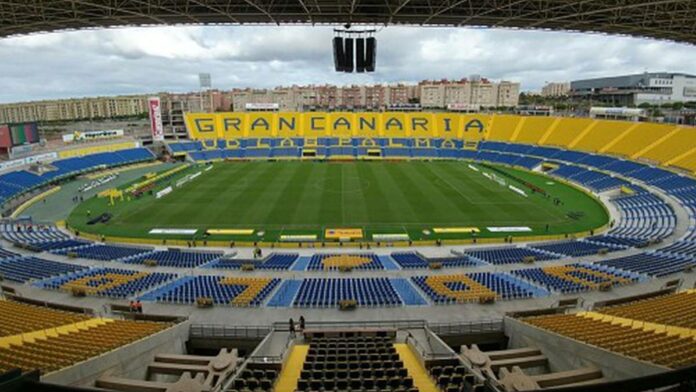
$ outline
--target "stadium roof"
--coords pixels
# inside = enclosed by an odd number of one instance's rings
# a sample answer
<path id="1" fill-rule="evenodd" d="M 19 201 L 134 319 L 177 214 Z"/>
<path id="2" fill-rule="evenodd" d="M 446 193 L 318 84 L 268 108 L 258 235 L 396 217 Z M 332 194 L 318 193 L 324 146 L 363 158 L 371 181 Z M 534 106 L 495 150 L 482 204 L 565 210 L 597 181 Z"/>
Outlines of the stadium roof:
<path id="1" fill-rule="evenodd" d="M 588 31 L 649 37 L 696 44 L 696 1 L 692 0 L 97 0 L 0 0 L 0 37 L 38 32 L 72 29 L 98 28 L 118 26 L 182 24 L 341 24 L 349 22 L 357 24 L 388 25 L 402 24 L 409 25 L 475 26 L 582 31 Z"/>

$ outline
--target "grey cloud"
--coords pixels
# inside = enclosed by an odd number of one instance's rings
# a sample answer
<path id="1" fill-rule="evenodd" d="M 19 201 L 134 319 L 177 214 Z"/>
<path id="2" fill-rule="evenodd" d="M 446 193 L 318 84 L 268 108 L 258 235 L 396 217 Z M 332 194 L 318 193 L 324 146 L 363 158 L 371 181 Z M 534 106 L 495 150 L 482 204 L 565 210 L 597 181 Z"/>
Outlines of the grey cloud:
<path id="1" fill-rule="evenodd" d="M 238 87 L 272 87 L 277 85 L 330 83 L 341 84 L 397 82 L 416 82 L 423 79 L 459 78 L 478 73 L 491 78 L 521 81 L 524 90 L 537 90 L 547 81 L 567 80 L 649 70 L 696 73 L 696 51 L 693 46 L 639 39 L 588 34 L 519 31 L 513 30 L 390 27 L 378 32 L 378 69 L 374 74 L 343 74 L 334 72 L 331 48 L 332 29 L 327 27 L 169 27 L 117 29 L 46 34 L 0 40 L 0 102 L 83 96 L 196 90 L 198 72 L 211 72 L 215 87 L 223 89 Z"/>

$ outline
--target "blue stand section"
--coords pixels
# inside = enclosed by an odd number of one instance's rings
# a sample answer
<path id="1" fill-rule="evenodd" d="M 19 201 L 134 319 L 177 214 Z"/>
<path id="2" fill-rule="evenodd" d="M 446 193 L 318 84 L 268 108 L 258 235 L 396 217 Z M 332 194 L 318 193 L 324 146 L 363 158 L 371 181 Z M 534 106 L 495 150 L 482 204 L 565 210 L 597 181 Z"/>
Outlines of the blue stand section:
<path id="1" fill-rule="evenodd" d="M 139 297 L 138 299 L 144 301 L 156 301 L 158 296 L 162 294 L 170 291 L 178 287 L 183 285 L 192 280 L 196 278 L 192 276 L 187 276 L 189 277 L 184 277 L 176 280 L 170 283 L 149 292 L 147 292 Z"/>
<path id="2" fill-rule="evenodd" d="M 301 280 L 285 280 L 280 287 L 271 300 L 267 304 L 268 307 L 290 307 L 301 285 Z"/>
<path id="3" fill-rule="evenodd" d="M 383 266 L 385 270 L 397 270 L 401 269 L 401 267 L 391 259 L 391 257 L 387 255 L 379 255 L 378 257 Z"/>
<path id="4" fill-rule="evenodd" d="M 291 268 L 292 271 L 305 271 L 307 268 L 312 257 L 302 256 L 298 258 L 298 259 L 295 263 Z"/>
<path id="5" fill-rule="evenodd" d="M 427 302 L 415 289 L 406 279 L 400 278 L 391 278 L 390 281 L 392 285 L 399 295 L 404 302 L 405 305 L 410 306 L 427 305 Z"/>
<path id="6" fill-rule="evenodd" d="M 518 278 L 506 273 L 500 273 L 499 275 L 501 279 L 511 283 L 511 284 L 520 286 L 529 291 L 533 293 L 533 297 L 545 297 L 550 295 L 549 291 L 543 288 Z"/>

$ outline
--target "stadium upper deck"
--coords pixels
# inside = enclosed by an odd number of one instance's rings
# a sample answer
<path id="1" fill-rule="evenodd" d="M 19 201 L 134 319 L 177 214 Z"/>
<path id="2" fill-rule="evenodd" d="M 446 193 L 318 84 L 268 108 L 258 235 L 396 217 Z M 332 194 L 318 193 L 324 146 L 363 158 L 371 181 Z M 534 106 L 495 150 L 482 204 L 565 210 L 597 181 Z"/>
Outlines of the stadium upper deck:
<path id="1" fill-rule="evenodd" d="M 548 0 L 487 0 L 465 1 L 441 0 L 433 1 L 407 0 L 301 1 L 285 1 L 173 0 L 123 1 L 119 2 L 42 0 L 29 2 L 22 0 L 4 1 L 0 13 L 0 36 L 60 30 L 142 25 L 203 24 L 341 24 L 345 23 L 378 24 L 473 26 L 561 30 L 621 34 L 696 43 L 696 31 L 692 23 L 696 18 L 696 4 L 690 0 L 655 1 L 641 0 L 576 0 L 570 1 Z"/>

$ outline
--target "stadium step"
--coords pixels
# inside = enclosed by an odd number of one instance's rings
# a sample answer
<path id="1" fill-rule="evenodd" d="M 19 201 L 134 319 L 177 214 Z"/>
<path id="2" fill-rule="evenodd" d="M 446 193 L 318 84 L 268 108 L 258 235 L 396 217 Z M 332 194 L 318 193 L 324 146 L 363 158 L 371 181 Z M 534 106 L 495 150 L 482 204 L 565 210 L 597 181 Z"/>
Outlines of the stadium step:
<path id="1" fill-rule="evenodd" d="M 50 337 L 56 337 L 60 335 L 65 335 L 101 326 L 114 321 L 110 319 L 100 318 L 95 318 L 87 320 L 61 326 L 14 335 L 10 336 L 0 337 L 0 348 L 9 348 L 11 345 L 15 347 L 21 346 L 25 343 L 33 343 L 37 340 L 45 340 Z"/>
<path id="2" fill-rule="evenodd" d="M 410 306 L 427 305 L 428 303 L 416 290 L 406 279 L 400 278 L 391 278 L 390 280 L 392 285 L 399 295 L 403 301 L 405 305 Z"/>
<path id="3" fill-rule="evenodd" d="M 382 264 L 385 270 L 397 270 L 401 269 L 398 264 L 393 261 L 390 256 L 384 255 L 377 255 L 378 258 Z"/>
<path id="4" fill-rule="evenodd" d="M 679 127 L 675 127 L 670 131 L 666 133 L 660 138 L 653 143 L 652 143 L 641 150 L 631 155 L 630 159 L 635 159 L 640 157 L 644 155 L 651 150 L 655 148 L 670 138 L 674 135 L 679 131 Z"/>
<path id="5" fill-rule="evenodd" d="M 510 142 L 515 142 L 517 139 L 523 127 L 526 120 L 526 117 L 521 117 L 521 118 L 518 122 L 516 127 L 510 139 Z"/>
<path id="6" fill-rule="evenodd" d="M 681 338 L 690 339 L 696 338 L 696 329 L 672 326 L 658 323 L 649 322 L 627 318 L 603 314 L 598 312 L 588 311 L 577 313 L 577 316 L 602 321 L 606 321 L 614 324 L 618 324 L 624 326 L 628 326 L 632 328 L 655 333 L 665 333 L 669 335 L 675 335 Z"/>
<path id="7" fill-rule="evenodd" d="M 627 129 L 627 130 L 623 132 L 617 137 L 613 140 L 598 150 L 599 153 L 604 153 L 608 151 L 613 147 L 621 142 L 628 135 L 634 130 L 637 129 L 640 124 L 641 123 L 636 123 L 632 125 Z"/>
<path id="8" fill-rule="evenodd" d="M 553 122 L 539 140 L 537 144 L 540 145 L 544 145 L 551 135 L 553 133 L 560 123 L 562 118 L 558 116 Z"/>
<path id="9" fill-rule="evenodd" d="M 268 307 L 290 307 L 301 285 L 301 280 L 285 280 L 277 290 L 271 299 L 267 304 Z"/>
<path id="10" fill-rule="evenodd" d="M 669 166 L 679 161 L 695 152 L 696 152 L 696 146 L 692 148 L 683 153 L 678 155 L 671 159 L 665 162 L 664 163 L 665 166 Z"/>
<path id="11" fill-rule="evenodd" d="M 416 357 L 409 346 L 406 344 L 398 343 L 393 345 L 409 374 L 413 380 L 416 387 L 420 392 L 439 392 L 439 390 L 430 377 L 426 370 Z"/>
<path id="12" fill-rule="evenodd" d="M 309 345 L 295 345 L 292 349 L 290 354 L 284 365 L 273 392 L 294 392 L 297 388 L 298 381 L 306 359 L 309 349 Z"/>
<path id="13" fill-rule="evenodd" d="M 578 135 L 578 136 L 569 143 L 568 146 L 569 149 L 573 149 L 591 130 L 599 124 L 599 120 L 594 120 L 581 132 Z"/>
<path id="14" fill-rule="evenodd" d="M 300 256 L 290 270 L 293 271 L 305 271 L 307 268 L 311 259 L 311 257 L 305 256 Z"/>

